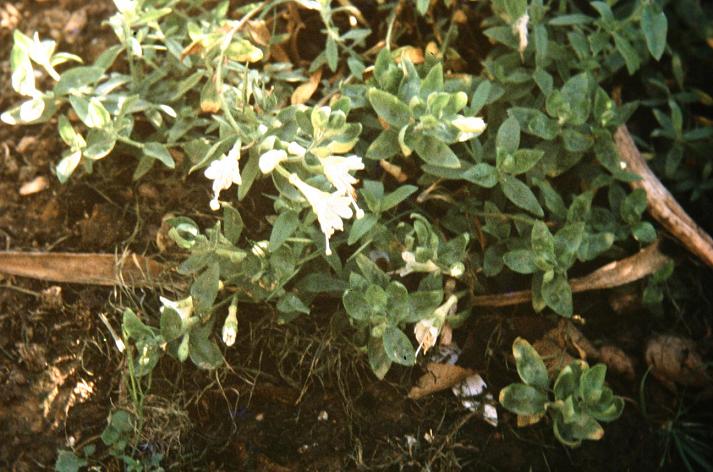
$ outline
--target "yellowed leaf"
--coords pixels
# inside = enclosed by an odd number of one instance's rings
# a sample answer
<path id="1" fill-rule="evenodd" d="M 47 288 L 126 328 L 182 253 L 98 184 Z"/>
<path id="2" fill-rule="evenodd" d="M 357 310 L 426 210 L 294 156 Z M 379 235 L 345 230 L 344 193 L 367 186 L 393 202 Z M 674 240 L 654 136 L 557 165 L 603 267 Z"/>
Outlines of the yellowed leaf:
<path id="1" fill-rule="evenodd" d="M 311 75 L 308 81 L 302 84 L 295 89 L 291 97 L 291 104 L 294 105 L 303 104 L 310 99 L 317 89 L 322 75 L 322 69 L 320 68 Z"/>
<path id="2" fill-rule="evenodd" d="M 407 174 L 405 174 L 400 166 L 391 163 L 385 160 L 380 160 L 379 163 L 383 170 L 393 177 L 397 182 L 401 183 L 405 182 L 408 178 Z"/>

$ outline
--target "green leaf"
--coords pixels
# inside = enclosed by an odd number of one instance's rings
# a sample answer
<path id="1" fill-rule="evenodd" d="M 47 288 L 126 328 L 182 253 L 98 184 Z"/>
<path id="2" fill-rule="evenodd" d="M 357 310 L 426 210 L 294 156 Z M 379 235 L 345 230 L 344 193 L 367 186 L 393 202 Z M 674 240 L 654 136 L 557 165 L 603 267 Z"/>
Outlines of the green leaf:
<path id="1" fill-rule="evenodd" d="M 144 337 L 153 337 L 153 331 L 141 321 L 133 311 L 128 308 L 124 310 L 122 320 L 122 329 L 128 338 L 138 339 Z"/>
<path id="2" fill-rule="evenodd" d="M 376 160 L 387 159 L 399 153 L 400 152 L 399 141 L 399 133 L 390 127 L 389 129 L 383 130 L 369 146 L 366 151 L 365 156 L 367 158 Z"/>
<path id="3" fill-rule="evenodd" d="M 486 163 L 480 163 L 468 169 L 462 174 L 462 178 L 467 181 L 485 188 L 491 188 L 498 184 L 498 174 L 495 167 Z"/>
<path id="4" fill-rule="evenodd" d="M 414 148 L 419 157 L 424 161 L 429 164 L 436 166 L 448 168 L 460 168 L 460 162 L 457 156 L 448 145 L 437 139 L 430 136 L 418 136 L 414 143 Z"/>
<path id="5" fill-rule="evenodd" d="M 496 138 L 496 148 L 501 149 L 510 154 L 512 154 L 518 149 L 520 141 L 520 124 L 514 116 L 511 116 L 503 122 L 498 130 Z"/>
<path id="6" fill-rule="evenodd" d="M 343 304 L 348 315 L 356 321 L 368 321 L 371 315 L 371 306 L 360 292 L 353 290 L 348 290 L 344 292 L 342 299 Z"/>
<path id="7" fill-rule="evenodd" d="M 233 244 L 237 243 L 241 235 L 244 228 L 244 224 L 241 216 L 238 210 L 228 204 L 223 207 L 223 224 L 225 237 Z"/>
<path id="8" fill-rule="evenodd" d="M 535 195 L 526 184 L 514 177 L 509 175 L 504 175 L 501 184 L 502 191 L 509 200 L 518 207 L 528 211 L 540 217 L 544 217 L 544 213 Z"/>
<path id="9" fill-rule="evenodd" d="M 421 83 L 420 87 L 419 94 L 425 100 L 431 93 L 443 91 L 444 87 L 443 70 L 443 65 L 439 62 L 430 69 L 427 75 Z"/>
<path id="10" fill-rule="evenodd" d="M 509 385 L 500 391 L 499 398 L 499 403 L 506 409 L 518 415 L 530 416 L 543 414 L 545 411 L 545 406 L 547 399 L 545 392 L 532 386 L 519 383 Z"/>
<path id="11" fill-rule="evenodd" d="M 371 284 L 375 284 L 381 286 L 386 286 L 389 281 L 389 277 L 370 259 L 366 255 L 359 253 L 355 259 L 357 265 L 364 276 Z"/>
<path id="12" fill-rule="evenodd" d="M 503 171 L 513 175 L 517 175 L 526 172 L 536 165 L 543 156 L 545 151 L 532 149 L 519 149 L 512 154 L 505 157 L 500 168 Z"/>
<path id="13" fill-rule="evenodd" d="M 165 145 L 157 142 L 149 142 L 144 144 L 143 149 L 144 154 L 149 157 L 153 158 L 160 161 L 167 167 L 171 169 L 175 168 L 175 162 L 168 149 Z"/>
<path id="14" fill-rule="evenodd" d="M 636 240 L 644 244 L 652 243 L 657 238 L 657 234 L 655 229 L 651 223 L 643 221 L 641 221 L 632 226 L 632 234 Z"/>
<path id="15" fill-rule="evenodd" d="M 579 222 L 566 225 L 557 232 L 554 237 L 554 244 L 556 257 L 559 264 L 560 268 L 565 269 L 569 268 L 572 264 L 583 239 L 585 227 L 585 223 Z"/>
<path id="16" fill-rule="evenodd" d="M 579 390 L 579 394 L 582 399 L 589 404 L 594 404 L 598 402 L 602 395 L 602 390 L 604 386 L 604 381 L 607 369 L 605 364 L 599 363 L 593 367 L 586 369 L 584 369 L 580 377 Z"/>
<path id="17" fill-rule="evenodd" d="M 577 393 L 581 371 L 578 361 L 574 361 L 562 369 L 558 375 L 553 388 L 556 400 L 563 400 Z"/>
<path id="18" fill-rule="evenodd" d="M 336 71 L 338 64 L 338 49 L 337 44 L 335 40 L 332 36 L 328 36 L 327 39 L 325 49 L 325 56 L 329 67 L 332 72 Z"/>
<path id="19" fill-rule="evenodd" d="M 628 73 L 632 75 L 640 68 L 640 60 L 639 55 L 628 40 L 627 40 L 619 34 L 613 33 L 616 48 L 623 58 L 625 62 Z"/>
<path id="20" fill-rule="evenodd" d="M 87 158 L 93 160 L 98 160 L 104 158 L 113 150 L 117 140 L 116 134 L 110 131 L 103 129 L 90 129 L 87 135 L 86 147 L 83 151 L 83 155 Z"/>
<path id="21" fill-rule="evenodd" d="M 218 263 L 213 263 L 199 276 L 195 280 L 191 286 L 190 293 L 193 298 L 196 313 L 204 313 L 209 311 L 212 307 L 218 293 L 219 287 L 219 281 L 220 271 Z"/>
<path id="22" fill-rule="evenodd" d="M 376 214 L 372 214 L 370 213 L 359 219 L 353 222 L 350 231 L 347 243 L 350 245 L 352 245 L 358 241 L 366 234 L 370 231 L 379 220 L 379 216 Z"/>
<path id="23" fill-rule="evenodd" d="M 408 185 L 403 185 L 398 188 L 384 197 L 381 203 L 381 212 L 386 211 L 396 206 L 402 202 L 407 198 L 418 190 L 418 186 Z"/>
<path id="24" fill-rule="evenodd" d="M 79 164 L 81 159 L 82 154 L 80 150 L 73 152 L 69 153 L 62 158 L 56 167 L 56 172 L 58 179 L 60 183 L 64 183 L 68 180 L 71 175 L 75 170 Z"/>
<path id="25" fill-rule="evenodd" d="M 387 326 L 384 332 L 383 339 L 384 349 L 387 356 L 391 361 L 399 364 L 409 366 L 415 364 L 416 354 L 411 342 L 404 332 L 394 326 Z"/>
<path id="26" fill-rule="evenodd" d="M 503 257 L 503 261 L 512 271 L 522 274 L 531 274 L 537 270 L 537 267 L 534 263 L 534 255 L 531 250 L 521 249 L 515 250 L 506 253 Z"/>
<path id="27" fill-rule="evenodd" d="M 290 313 L 295 312 L 309 315 L 311 309 L 295 294 L 291 292 L 287 292 L 283 297 L 281 297 L 276 306 L 277 310 L 284 313 Z"/>
<path id="28" fill-rule="evenodd" d="M 88 462 L 84 459 L 77 456 L 71 451 L 65 450 L 60 450 L 54 466 L 56 472 L 78 472 L 83 467 L 87 466 Z"/>
<path id="29" fill-rule="evenodd" d="M 557 273 L 550 281 L 543 281 L 542 290 L 542 296 L 547 306 L 560 315 L 568 318 L 572 316 L 573 310 L 573 305 L 571 288 L 566 278 L 563 274 Z"/>
<path id="30" fill-rule="evenodd" d="M 160 332 L 162 337 L 168 342 L 178 339 L 183 333 L 183 321 L 178 313 L 173 309 L 166 307 L 164 307 L 161 314 L 160 323 Z"/>
<path id="31" fill-rule="evenodd" d="M 84 87 L 97 82 L 104 74 L 104 68 L 97 66 L 78 66 L 62 72 L 60 80 L 54 85 L 54 93 L 59 96 L 67 95 L 73 92 L 77 92 Z"/>
<path id="32" fill-rule="evenodd" d="M 429 8 L 430 2 L 430 0 L 416 0 L 416 4 L 417 10 L 421 16 L 424 16 L 427 12 Z"/>
<path id="33" fill-rule="evenodd" d="M 192 331 L 189 341 L 189 347 L 191 361 L 199 368 L 209 370 L 217 368 L 223 365 L 223 356 L 216 342 L 210 338 L 211 327 L 212 323 L 207 325 L 197 328 Z"/>
<path id="34" fill-rule="evenodd" d="M 381 337 L 370 337 L 367 347 L 368 358 L 370 367 L 378 379 L 382 380 L 390 368 L 392 362 L 386 354 L 383 341 Z"/>
<path id="35" fill-rule="evenodd" d="M 653 3 L 644 4 L 641 19 L 641 28 L 646 41 L 647 47 L 653 58 L 659 61 L 664 53 L 666 45 L 667 30 L 668 26 L 666 15 L 658 9 L 656 5 Z"/>
<path id="36" fill-rule="evenodd" d="M 472 96 L 470 105 L 471 115 L 477 114 L 488 101 L 489 99 L 492 87 L 492 82 L 485 80 L 478 84 L 478 85 Z"/>
<path id="37" fill-rule="evenodd" d="M 528 341 L 518 336 L 513 343 L 512 350 L 516 363 L 518 374 L 525 384 L 544 390 L 548 389 L 549 383 L 547 369 L 541 357 Z"/>
<path id="38" fill-rule="evenodd" d="M 620 207 L 620 214 L 622 218 L 626 223 L 633 224 L 640 222 L 641 214 L 647 209 L 647 195 L 645 189 L 637 188 L 624 198 Z"/>
<path id="39" fill-rule="evenodd" d="M 411 113 L 409 107 L 398 98 L 390 93 L 373 88 L 367 94 L 369 101 L 376 112 L 379 116 L 390 125 L 398 129 L 410 123 Z"/>
<path id="40" fill-rule="evenodd" d="M 278 249 L 286 240 L 292 236 L 299 225 L 300 221 L 297 212 L 291 211 L 286 211 L 281 213 L 274 222 L 269 242 L 269 250 L 272 252 Z"/>

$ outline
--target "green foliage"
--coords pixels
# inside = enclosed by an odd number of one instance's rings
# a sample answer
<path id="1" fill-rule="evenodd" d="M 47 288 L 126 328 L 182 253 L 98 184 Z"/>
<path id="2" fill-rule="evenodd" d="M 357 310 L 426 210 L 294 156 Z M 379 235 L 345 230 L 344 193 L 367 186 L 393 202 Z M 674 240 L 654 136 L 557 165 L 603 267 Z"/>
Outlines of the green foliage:
<path id="1" fill-rule="evenodd" d="M 613 394 L 610 388 L 605 386 L 606 365 L 600 363 L 592 367 L 583 361 L 575 361 L 561 370 L 556 376 L 552 387 L 543 361 L 534 348 L 525 339 L 517 338 L 513 344 L 513 354 L 515 358 L 518 374 L 524 383 L 514 383 L 501 390 L 499 400 L 501 405 L 508 410 L 520 416 L 534 417 L 538 420 L 547 413 L 551 419 L 555 437 L 563 444 L 570 447 L 578 447 L 583 440 L 600 440 L 605 432 L 599 423 L 617 420 L 623 411 L 624 403 L 622 398 Z"/>
<path id="2" fill-rule="evenodd" d="M 455 325 L 472 313 L 467 294 L 492 290 L 516 280 L 533 288 L 533 308 L 572 317 L 576 307 L 567 278 L 578 263 L 609 260 L 654 241 L 657 229 L 642 217 L 647 203 L 644 192 L 624 190 L 635 176 L 622 167 L 613 140 L 614 129 L 628 120 L 640 102 L 618 103 L 611 95 L 613 77 L 637 72 L 671 53 L 669 19 L 659 2 L 591 2 L 591 8 L 565 0 L 556 8 L 539 0 L 499 0 L 472 6 L 492 44 L 477 76 L 452 71 L 460 25 L 453 21 L 436 22 L 444 42 L 420 57 L 407 47 L 392 47 L 397 4 L 382 5 L 391 10 L 387 38 L 377 38 L 368 27 L 343 28 L 344 12 L 358 22 L 356 7 L 335 6 L 329 1 L 301 0 L 295 2 L 323 26 L 324 50 L 306 67 L 266 60 L 289 39 L 282 22 L 257 34 L 266 17 L 278 17 L 289 2 L 250 3 L 233 12 L 227 0 L 208 10 L 183 2 L 146 0 L 118 3 L 118 11 L 108 20 L 117 40 L 89 65 L 74 55 L 56 52 L 56 43 L 15 31 L 11 60 L 11 86 L 25 101 L 1 115 L 9 125 L 55 121 L 67 149 L 55 168 L 59 181 L 93 170 L 94 161 L 127 153 L 137 159 L 133 178 L 154 178 L 157 172 L 174 172 L 179 178 L 198 171 L 209 181 L 214 222 L 203 225 L 183 216 L 169 219 L 170 236 L 186 254 L 177 271 L 189 280 L 190 311 L 164 298 L 163 308 L 138 315 L 126 311 L 123 325 L 133 378 L 146 378 L 164 353 L 206 369 L 221 366 L 224 357 L 215 339 L 221 324 L 224 344 L 235 342 L 238 304 L 273 304 L 280 323 L 311 314 L 313 302 L 320 297 L 339 297 L 376 374 L 383 378 L 392 363 L 409 365 L 435 341 L 446 318 Z M 654 136 L 671 143 L 664 167 L 670 176 L 679 175 L 683 153 L 713 138 L 708 127 L 689 128 L 681 107 L 684 97 L 656 82 L 664 98 L 641 102 L 658 120 Z M 427 18 L 456 3 L 415 1 L 410 8 Z M 246 228 L 242 216 L 256 208 L 270 225 Z M 314 96 L 295 101 L 295 90 L 318 76 Z M 445 294 L 447 283 L 456 283 L 455 301 Z M 414 350 L 408 326 L 412 325 L 419 346 Z M 373 57 L 372 44 L 387 44 Z M 475 233 L 480 244 L 469 244 Z"/>

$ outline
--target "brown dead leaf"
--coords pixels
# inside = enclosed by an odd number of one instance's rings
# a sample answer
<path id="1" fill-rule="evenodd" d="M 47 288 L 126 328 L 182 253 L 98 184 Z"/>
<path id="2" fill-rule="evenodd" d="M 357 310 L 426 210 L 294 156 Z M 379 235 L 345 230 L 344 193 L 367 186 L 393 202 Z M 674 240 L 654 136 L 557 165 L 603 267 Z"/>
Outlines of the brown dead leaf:
<path id="1" fill-rule="evenodd" d="M 322 74 L 322 69 L 320 68 L 311 75 L 308 81 L 297 87 L 292 94 L 291 99 L 291 104 L 294 105 L 304 104 L 309 100 L 318 88 Z"/>
<path id="2" fill-rule="evenodd" d="M 18 191 L 21 196 L 26 196 L 41 192 L 49 187 L 49 182 L 47 178 L 43 176 L 37 176 L 32 180 L 23 184 Z"/>
<path id="3" fill-rule="evenodd" d="M 408 179 L 408 175 L 404 172 L 400 166 L 391 163 L 385 160 L 380 160 L 379 163 L 383 170 L 393 177 L 397 182 L 402 183 Z"/>
<path id="4" fill-rule="evenodd" d="M 73 44 L 79 37 L 87 23 L 87 13 L 85 8 L 81 8 L 73 12 L 69 18 L 63 29 L 64 38 L 69 44 Z"/>
<path id="5" fill-rule="evenodd" d="M 711 378 L 706 371 L 706 366 L 698 350 L 696 343 L 691 339 L 673 335 L 661 335 L 653 338 L 647 344 L 645 355 L 648 366 L 652 368 L 652 375 L 669 388 L 675 391 L 675 384 L 687 386 L 703 386 L 711 384 Z"/>
<path id="6" fill-rule="evenodd" d="M 266 47 L 270 44 L 271 35 L 266 23 L 264 20 L 249 20 L 244 28 L 247 32 L 253 42 L 261 46 Z"/>
<path id="7" fill-rule="evenodd" d="M 422 49 L 411 46 L 405 46 L 398 49 L 395 53 L 395 59 L 396 63 L 400 63 L 404 58 L 408 59 L 414 64 L 420 64 L 424 62 L 424 54 Z"/>
<path id="8" fill-rule="evenodd" d="M 447 389 L 461 382 L 470 375 L 474 374 L 473 370 L 450 364 L 428 363 L 426 367 L 426 372 L 420 377 L 417 385 L 410 390 L 408 397 L 413 400 L 417 400 L 433 393 Z"/>
<path id="9" fill-rule="evenodd" d="M 609 369 L 624 376 L 629 380 L 633 380 L 635 377 L 634 361 L 624 351 L 617 347 L 612 345 L 604 345 L 599 350 L 600 361 L 607 365 Z"/>

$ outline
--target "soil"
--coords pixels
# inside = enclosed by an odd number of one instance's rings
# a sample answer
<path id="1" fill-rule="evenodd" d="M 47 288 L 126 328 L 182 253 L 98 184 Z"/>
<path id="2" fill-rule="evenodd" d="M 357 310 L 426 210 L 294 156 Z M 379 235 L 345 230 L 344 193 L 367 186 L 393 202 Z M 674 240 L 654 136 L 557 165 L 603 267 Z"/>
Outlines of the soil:
<path id="1" fill-rule="evenodd" d="M 335 470 L 653 470 L 660 466 L 674 470 L 679 466 L 677 457 L 663 457 L 661 424 L 640 413 L 639 382 L 609 375 L 614 391 L 628 398 L 623 418 L 607 426 L 604 438 L 571 451 L 558 444 L 547 424 L 517 430 L 514 417 L 500 409 L 500 425 L 495 429 L 465 409 L 448 390 L 414 402 L 406 395 L 421 373 L 420 367 L 394 369 L 384 381 L 375 380 L 361 352 L 351 344 L 349 327 L 334 306 L 325 306 L 321 313 L 283 326 L 264 306 L 241 311 L 238 347 L 225 351 L 228 367 L 209 373 L 168 358 L 159 364 L 144 402 L 144 426 L 138 447 L 146 459 L 161 453 L 163 467 L 174 470 L 330 471 Z M 158 312 L 155 292 L 40 282 L 0 275 L 0 470 L 26 471 L 52 469 L 59 450 L 97 445 L 94 463 L 107 470 L 120 470 L 124 467 L 107 453 L 99 437 L 113 408 L 131 408 L 123 377 L 125 361 L 99 315 L 104 313 L 115 331 L 119 329 L 121 309 L 128 301 L 150 313 Z M 181 182 L 155 168 L 143 182 L 132 182 L 133 162 L 119 159 L 99 163 L 95 173 L 60 186 L 51 170 L 62 149 L 54 123 L 30 127 L 0 126 L 0 242 L 3 250 L 87 252 L 113 252 L 127 249 L 159 259 L 169 256 L 157 244 L 162 219 L 167 213 L 183 214 L 206 222 L 207 186 Z M 111 38 L 111 32 L 100 23 L 114 9 L 111 1 L 58 0 L 0 2 L 0 76 L 7 85 L 12 28 L 55 38 L 63 48 L 91 60 Z M 459 364 L 481 373 L 493 394 L 516 379 L 508 348 L 517 335 L 534 341 L 557 324 L 557 319 L 536 315 L 523 308 L 517 310 L 476 312 L 454 336 L 463 349 Z M 589 339 L 614 343 L 638 361 L 637 380 L 645 370 L 642 356 L 647 335 L 660 328 L 651 316 L 637 309 L 628 314 L 613 310 L 601 294 L 578 300 L 588 324 L 580 328 Z M 673 412 L 680 397 L 650 380 L 645 392 L 656 413 Z M 20 185 L 43 176 L 50 185 L 36 194 L 20 196 Z M 6 84 L 0 92 L 0 109 L 7 109 L 16 100 Z"/>

